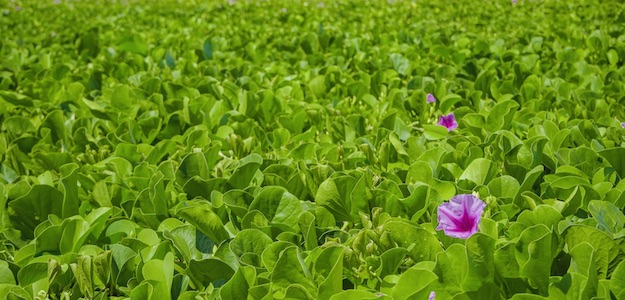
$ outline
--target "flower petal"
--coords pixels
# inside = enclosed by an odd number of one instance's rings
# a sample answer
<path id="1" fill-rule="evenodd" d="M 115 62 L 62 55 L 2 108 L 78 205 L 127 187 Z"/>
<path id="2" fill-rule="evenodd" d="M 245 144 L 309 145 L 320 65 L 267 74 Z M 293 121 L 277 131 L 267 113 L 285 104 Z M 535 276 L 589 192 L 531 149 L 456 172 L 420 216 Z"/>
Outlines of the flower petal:
<path id="1" fill-rule="evenodd" d="M 477 232 L 480 219 L 486 205 L 482 200 L 475 196 L 470 194 L 461 194 L 453 197 L 449 202 L 443 203 L 438 207 L 438 223 L 437 230 L 444 230 L 445 234 L 451 237 L 460 238 L 467 238 Z"/>
<path id="2" fill-rule="evenodd" d="M 447 115 L 441 115 L 437 124 L 446 127 L 450 132 L 458 127 L 458 123 L 456 122 L 455 115 L 451 113 Z"/>
<path id="3" fill-rule="evenodd" d="M 431 291 L 429 295 L 428 300 L 435 300 L 436 295 L 435 291 Z"/>

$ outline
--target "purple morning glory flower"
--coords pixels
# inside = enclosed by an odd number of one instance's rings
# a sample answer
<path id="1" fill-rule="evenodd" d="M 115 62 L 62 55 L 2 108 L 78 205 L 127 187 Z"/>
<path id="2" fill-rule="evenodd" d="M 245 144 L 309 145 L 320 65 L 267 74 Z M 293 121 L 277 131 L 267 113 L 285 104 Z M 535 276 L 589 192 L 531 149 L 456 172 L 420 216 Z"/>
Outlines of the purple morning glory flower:
<path id="1" fill-rule="evenodd" d="M 447 115 L 441 115 L 437 124 L 446 127 L 448 131 L 452 131 L 458 127 L 458 124 L 453 113 L 451 113 Z"/>
<path id="2" fill-rule="evenodd" d="M 476 196 L 469 194 L 461 194 L 453 197 L 450 201 L 439 205 L 438 210 L 438 225 L 437 230 L 444 230 L 445 234 L 448 236 L 456 238 L 467 238 L 469 237 L 478 231 L 478 224 L 486 204 Z"/>
<path id="3" fill-rule="evenodd" d="M 436 294 L 434 291 L 430 291 L 432 292 L 429 294 L 428 300 L 435 300 Z"/>
<path id="4" fill-rule="evenodd" d="M 428 103 L 433 103 L 437 101 L 437 99 L 430 93 L 428 93 L 426 97 L 427 104 Z"/>

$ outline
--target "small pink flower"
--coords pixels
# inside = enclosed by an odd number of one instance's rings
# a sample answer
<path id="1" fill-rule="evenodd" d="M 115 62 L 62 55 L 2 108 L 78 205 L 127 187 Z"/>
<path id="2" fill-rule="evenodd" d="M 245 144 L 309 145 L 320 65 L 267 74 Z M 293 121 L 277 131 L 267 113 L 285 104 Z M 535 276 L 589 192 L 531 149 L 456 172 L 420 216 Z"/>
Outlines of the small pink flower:
<path id="1" fill-rule="evenodd" d="M 431 291 L 431 293 L 429 295 L 428 300 L 435 300 L 436 295 L 435 291 Z"/>
<path id="2" fill-rule="evenodd" d="M 430 93 L 428 93 L 426 97 L 427 104 L 428 103 L 433 103 L 437 101 L 437 99 Z"/>
<path id="3" fill-rule="evenodd" d="M 447 115 L 441 115 L 437 124 L 446 127 L 448 131 L 452 131 L 458 127 L 458 123 L 456 122 L 455 115 L 451 113 Z"/>
<path id="4" fill-rule="evenodd" d="M 438 225 L 436 230 L 444 230 L 445 234 L 448 236 L 456 238 L 467 238 L 469 237 L 478 231 L 478 224 L 486 204 L 476 196 L 469 194 L 461 194 L 455 196 L 448 202 L 442 203 L 438 208 Z"/>

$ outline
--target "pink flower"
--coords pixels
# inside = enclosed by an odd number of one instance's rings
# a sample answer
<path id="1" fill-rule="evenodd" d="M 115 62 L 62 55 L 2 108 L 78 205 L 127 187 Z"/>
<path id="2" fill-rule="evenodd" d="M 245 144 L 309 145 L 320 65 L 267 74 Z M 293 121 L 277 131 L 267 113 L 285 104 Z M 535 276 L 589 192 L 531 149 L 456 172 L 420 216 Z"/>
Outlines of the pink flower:
<path id="1" fill-rule="evenodd" d="M 469 237 L 478 231 L 478 224 L 486 204 L 476 196 L 469 194 L 461 194 L 453 197 L 449 202 L 443 203 L 438 207 L 438 225 L 437 230 L 444 230 L 445 234 L 448 236 L 456 238 L 467 238 Z"/>
<path id="2" fill-rule="evenodd" d="M 447 115 L 441 115 L 437 124 L 437 125 L 441 125 L 447 128 L 448 131 L 452 131 L 458 127 L 458 124 L 453 113 L 451 113 Z"/>
<path id="3" fill-rule="evenodd" d="M 437 101 L 437 99 L 430 93 L 428 93 L 426 97 L 427 104 L 428 103 L 433 103 Z"/>
<path id="4" fill-rule="evenodd" d="M 434 291 L 430 291 L 432 292 L 429 294 L 428 300 L 435 300 L 436 294 Z"/>

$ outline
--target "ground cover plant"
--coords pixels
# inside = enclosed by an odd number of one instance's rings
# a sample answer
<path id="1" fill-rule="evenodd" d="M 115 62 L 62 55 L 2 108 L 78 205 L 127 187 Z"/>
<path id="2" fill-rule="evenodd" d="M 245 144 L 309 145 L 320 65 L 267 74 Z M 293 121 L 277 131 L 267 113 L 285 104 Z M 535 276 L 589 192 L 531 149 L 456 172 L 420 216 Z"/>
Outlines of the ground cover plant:
<path id="1" fill-rule="evenodd" d="M 616 0 L 542 1 L 289 1 L 9 0 L 0 2 L 0 282 L 0 296 L 17 299 L 625 299 L 625 84 L 625 6 Z"/>

